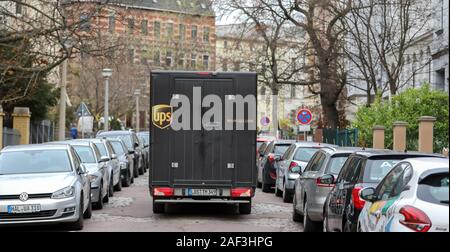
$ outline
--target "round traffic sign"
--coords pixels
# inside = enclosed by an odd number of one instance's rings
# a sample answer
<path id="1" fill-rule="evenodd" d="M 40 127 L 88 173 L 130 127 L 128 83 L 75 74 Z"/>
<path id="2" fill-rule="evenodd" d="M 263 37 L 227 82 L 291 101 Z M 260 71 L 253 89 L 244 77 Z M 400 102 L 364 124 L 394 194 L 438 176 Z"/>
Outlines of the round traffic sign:
<path id="1" fill-rule="evenodd" d="M 262 117 L 260 121 L 261 125 L 266 126 L 270 124 L 270 119 L 267 117 Z"/>
<path id="2" fill-rule="evenodd" d="M 305 125 L 310 124 L 312 120 L 312 114 L 310 110 L 306 109 L 302 109 L 298 112 L 297 117 L 297 119 L 300 124 Z"/>

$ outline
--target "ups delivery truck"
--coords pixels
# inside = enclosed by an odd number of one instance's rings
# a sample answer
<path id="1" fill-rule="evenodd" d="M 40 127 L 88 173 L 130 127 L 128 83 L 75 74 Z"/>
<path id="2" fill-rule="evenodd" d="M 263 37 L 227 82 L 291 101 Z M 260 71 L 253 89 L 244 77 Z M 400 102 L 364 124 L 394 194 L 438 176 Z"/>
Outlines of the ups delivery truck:
<path id="1" fill-rule="evenodd" d="M 151 75 L 151 89 L 150 100 L 151 122 L 150 126 L 151 138 L 151 165 L 149 175 L 149 181 L 150 193 L 153 199 L 153 213 L 164 213 L 167 204 L 180 203 L 213 203 L 238 204 L 240 214 L 250 214 L 252 199 L 255 193 L 257 175 L 255 167 L 256 139 L 256 113 L 257 75 L 253 73 L 180 72 L 154 71 Z"/>

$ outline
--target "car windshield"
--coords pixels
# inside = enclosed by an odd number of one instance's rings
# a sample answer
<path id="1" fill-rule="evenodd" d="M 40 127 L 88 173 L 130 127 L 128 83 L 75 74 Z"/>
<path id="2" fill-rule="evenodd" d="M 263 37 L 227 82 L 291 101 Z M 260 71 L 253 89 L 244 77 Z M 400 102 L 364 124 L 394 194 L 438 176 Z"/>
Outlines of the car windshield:
<path id="1" fill-rule="evenodd" d="M 95 146 L 99 149 L 101 156 L 108 156 L 107 151 L 104 144 L 102 143 L 95 143 Z"/>
<path id="2" fill-rule="evenodd" d="M 121 155 L 125 154 L 125 152 L 123 146 L 120 142 L 114 141 L 111 142 L 111 143 L 116 154 Z"/>
<path id="3" fill-rule="evenodd" d="M 110 139 L 118 139 L 123 140 L 128 149 L 133 149 L 133 143 L 131 135 L 127 135 L 123 134 L 119 135 L 120 134 L 116 135 L 108 134 L 106 137 Z"/>
<path id="4" fill-rule="evenodd" d="M 81 160 L 82 163 L 96 163 L 96 161 L 94 153 L 91 147 L 87 146 L 73 146 L 76 152 L 79 156 Z"/>
<path id="5" fill-rule="evenodd" d="M 393 159 L 395 158 L 390 159 L 386 158 L 387 159 L 375 159 L 373 160 L 369 159 L 366 164 L 366 166 L 364 172 L 364 182 L 367 183 L 379 183 L 392 169 L 397 163 L 401 161 L 401 159 Z"/>
<path id="6" fill-rule="evenodd" d="M 417 193 L 417 197 L 422 200 L 430 203 L 444 205 L 449 205 L 449 173 L 439 173 L 437 174 L 433 174 L 428 176 L 419 183 Z"/>
<path id="7" fill-rule="evenodd" d="M 309 162 L 312 157 L 319 149 L 315 148 L 309 148 L 301 147 L 297 149 L 293 159 L 299 161 L 305 162 Z"/>
<path id="8" fill-rule="evenodd" d="M 292 144 L 276 144 L 274 148 L 274 149 L 273 153 L 283 155 L 290 146 Z"/>
<path id="9" fill-rule="evenodd" d="M 26 151 L 20 151 L 8 152 L 0 154 L 0 175 L 23 174 L 46 173 L 59 173 L 72 171 L 70 160 L 66 150 L 30 150 Z"/>
<path id="10" fill-rule="evenodd" d="M 150 138 L 149 140 L 150 136 L 147 134 L 140 134 L 139 136 L 144 140 L 144 144 L 147 145 L 149 145 Z"/>
<path id="11" fill-rule="evenodd" d="M 348 156 L 333 156 L 330 161 L 329 169 L 329 173 L 333 174 L 334 175 L 338 175 L 340 172 L 344 164 L 348 158 Z"/>

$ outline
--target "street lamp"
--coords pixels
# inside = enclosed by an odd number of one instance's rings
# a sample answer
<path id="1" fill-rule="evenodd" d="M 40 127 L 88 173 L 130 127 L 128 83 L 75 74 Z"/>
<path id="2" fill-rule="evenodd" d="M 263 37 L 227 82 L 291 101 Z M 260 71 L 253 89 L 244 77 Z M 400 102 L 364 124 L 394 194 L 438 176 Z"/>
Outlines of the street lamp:
<path id="1" fill-rule="evenodd" d="M 136 132 L 139 132 L 140 130 L 140 121 L 139 104 L 139 98 L 141 94 L 141 90 L 140 89 L 136 89 L 134 93 L 134 95 L 136 98 L 136 128 Z"/>
<path id="2" fill-rule="evenodd" d="M 102 76 L 104 77 L 105 81 L 105 98 L 104 107 L 105 105 L 104 112 L 104 130 L 107 131 L 109 130 L 109 79 L 112 75 L 113 70 L 108 68 L 106 68 L 102 70 Z"/>
<path id="3" fill-rule="evenodd" d="M 68 58 L 63 61 L 62 66 L 62 70 L 60 94 L 59 116 L 58 131 L 58 139 L 61 141 L 65 140 L 65 134 L 66 114 L 67 92 L 67 86 Z M 65 38 L 63 44 L 67 51 L 68 51 L 68 55 L 70 55 L 70 51 L 73 45 L 73 41 L 69 38 Z"/>

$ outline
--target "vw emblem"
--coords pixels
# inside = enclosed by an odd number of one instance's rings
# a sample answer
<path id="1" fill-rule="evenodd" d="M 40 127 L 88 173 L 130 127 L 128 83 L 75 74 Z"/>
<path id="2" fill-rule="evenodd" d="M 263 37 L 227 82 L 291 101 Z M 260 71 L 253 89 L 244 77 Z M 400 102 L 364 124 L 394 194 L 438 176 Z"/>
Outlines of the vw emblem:
<path id="1" fill-rule="evenodd" d="M 24 192 L 25 193 L 21 193 L 19 197 L 20 200 L 23 201 L 27 201 L 29 197 L 29 195 L 28 194 Z"/>

